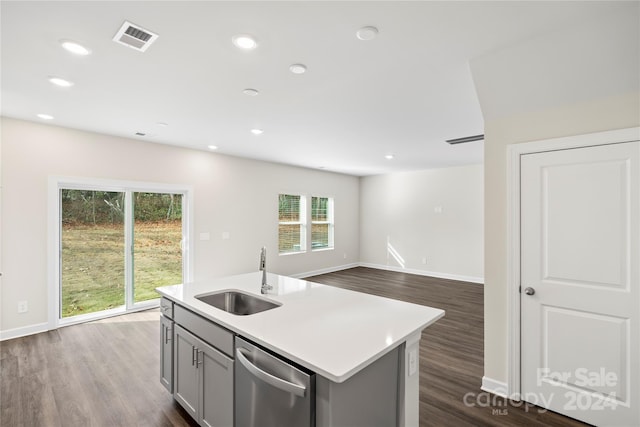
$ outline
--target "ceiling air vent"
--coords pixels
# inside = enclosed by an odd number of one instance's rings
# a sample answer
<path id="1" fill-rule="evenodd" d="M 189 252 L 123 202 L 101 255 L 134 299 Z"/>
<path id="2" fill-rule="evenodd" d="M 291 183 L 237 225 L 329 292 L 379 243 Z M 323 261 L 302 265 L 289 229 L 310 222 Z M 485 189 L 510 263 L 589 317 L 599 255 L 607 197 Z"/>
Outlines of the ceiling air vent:
<path id="1" fill-rule="evenodd" d="M 136 50 L 143 52 L 159 37 L 157 34 L 129 22 L 126 20 L 112 40 Z"/>
<path id="2" fill-rule="evenodd" d="M 484 140 L 484 134 L 480 134 L 482 135 L 477 135 L 459 138 L 454 139 L 446 140 L 446 142 L 453 145 L 456 144 L 466 143 L 471 142 Z"/>

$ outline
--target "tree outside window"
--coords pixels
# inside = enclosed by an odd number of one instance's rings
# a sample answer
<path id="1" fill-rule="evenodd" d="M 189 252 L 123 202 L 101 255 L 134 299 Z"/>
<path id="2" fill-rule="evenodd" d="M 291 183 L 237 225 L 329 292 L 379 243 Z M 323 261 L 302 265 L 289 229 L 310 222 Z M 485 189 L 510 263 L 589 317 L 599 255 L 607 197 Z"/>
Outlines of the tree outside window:
<path id="1" fill-rule="evenodd" d="M 305 197 L 299 195 L 279 194 L 279 254 L 302 252 L 306 251 L 306 220 Z"/>

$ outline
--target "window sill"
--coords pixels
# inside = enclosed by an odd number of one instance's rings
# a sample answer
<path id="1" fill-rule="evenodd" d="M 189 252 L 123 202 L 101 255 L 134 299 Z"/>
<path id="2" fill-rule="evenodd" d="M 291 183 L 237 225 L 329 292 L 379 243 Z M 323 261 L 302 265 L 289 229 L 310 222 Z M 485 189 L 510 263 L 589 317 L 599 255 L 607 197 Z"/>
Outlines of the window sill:
<path id="1" fill-rule="evenodd" d="M 280 256 L 286 256 L 299 254 L 303 254 L 307 252 L 306 250 L 304 251 L 300 251 L 288 252 L 284 252 L 277 254 Z"/>
<path id="2" fill-rule="evenodd" d="M 325 247 L 327 248 L 322 248 L 312 249 L 312 252 L 316 252 L 331 251 L 335 249 L 334 247 Z"/>

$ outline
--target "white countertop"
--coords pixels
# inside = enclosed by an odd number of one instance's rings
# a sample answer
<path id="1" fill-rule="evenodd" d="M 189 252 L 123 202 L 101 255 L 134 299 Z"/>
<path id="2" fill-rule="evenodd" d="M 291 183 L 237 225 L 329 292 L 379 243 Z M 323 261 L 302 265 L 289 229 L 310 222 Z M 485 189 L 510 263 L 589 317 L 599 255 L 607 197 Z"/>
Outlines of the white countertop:
<path id="1" fill-rule="evenodd" d="M 262 272 L 251 273 L 199 282 L 156 288 L 160 294 L 223 326 L 232 331 L 264 346 L 334 382 L 342 382 L 405 341 L 408 337 L 435 322 L 445 314 L 442 310 L 347 290 L 269 273 L 267 283 L 273 287 L 266 296 L 260 294 Z M 238 290 L 281 303 L 281 307 L 246 316 L 233 315 L 195 299 L 196 295 L 230 289 Z"/>

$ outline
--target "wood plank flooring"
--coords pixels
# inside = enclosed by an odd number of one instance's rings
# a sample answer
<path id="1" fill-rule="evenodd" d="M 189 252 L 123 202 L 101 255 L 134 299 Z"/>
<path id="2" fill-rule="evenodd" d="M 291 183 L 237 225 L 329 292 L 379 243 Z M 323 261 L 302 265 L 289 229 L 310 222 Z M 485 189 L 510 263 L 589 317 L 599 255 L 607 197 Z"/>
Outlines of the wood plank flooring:
<path id="1" fill-rule="evenodd" d="M 0 427 L 20 427 L 59 426 L 70 427 L 97 426 L 197 426 L 175 401 L 159 382 L 159 310 L 155 309 L 58 329 L 58 330 L 6 341 L 0 343 Z"/>
<path id="2" fill-rule="evenodd" d="M 69 327 L 0 343 L 0 427 L 67 426 L 192 426 L 196 425 L 159 383 L 159 311 L 151 310 Z M 481 399 L 493 397 L 480 391 L 483 368 L 483 287 L 479 285 L 365 268 L 354 269 L 308 278 L 317 282 L 445 309 L 446 316 L 422 334 L 420 368 L 420 426 L 585 426 L 578 422 L 551 412 L 541 413 L 534 407 L 516 407 L 498 398 L 487 408 Z M 473 405 L 465 405 L 464 395 L 472 392 L 472 397 L 466 400 Z"/>
<path id="3" fill-rule="evenodd" d="M 466 426 L 586 426 L 586 424 L 540 408 L 513 403 L 480 390 L 483 373 L 483 285 L 360 267 L 337 272 L 306 278 L 316 282 L 438 308 L 446 311 L 445 317 L 423 331 L 420 347 L 420 427 Z"/>

